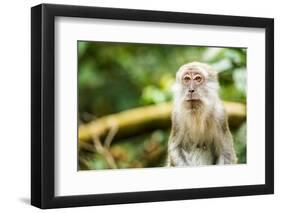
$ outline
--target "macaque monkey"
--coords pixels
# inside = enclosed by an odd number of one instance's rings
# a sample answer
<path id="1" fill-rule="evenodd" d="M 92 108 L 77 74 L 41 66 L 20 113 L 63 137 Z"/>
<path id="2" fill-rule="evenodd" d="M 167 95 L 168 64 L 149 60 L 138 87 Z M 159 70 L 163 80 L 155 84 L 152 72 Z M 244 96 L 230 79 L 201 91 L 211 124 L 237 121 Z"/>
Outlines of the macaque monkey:
<path id="1" fill-rule="evenodd" d="M 234 164 L 237 160 L 233 145 L 233 139 L 229 127 L 226 113 L 218 94 L 219 85 L 218 81 L 217 72 L 212 69 L 209 65 L 197 62 L 191 62 L 180 67 L 176 74 L 176 81 L 174 99 L 174 103 L 172 113 L 172 127 L 168 145 L 168 166 L 176 167 L 177 166 L 196 166 L 203 165 L 226 164 Z"/>

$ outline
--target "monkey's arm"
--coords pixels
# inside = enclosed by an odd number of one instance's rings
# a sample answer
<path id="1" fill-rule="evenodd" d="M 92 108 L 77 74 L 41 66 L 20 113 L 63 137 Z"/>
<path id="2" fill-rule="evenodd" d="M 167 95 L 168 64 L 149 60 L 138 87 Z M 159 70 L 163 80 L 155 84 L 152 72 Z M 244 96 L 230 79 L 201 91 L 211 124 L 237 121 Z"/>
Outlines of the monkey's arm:
<path id="1" fill-rule="evenodd" d="M 171 167 L 180 166 L 186 166 L 186 161 L 182 148 L 180 144 L 182 139 L 183 138 L 179 137 L 179 133 L 177 136 L 174 134 L 175 130 L 176 129 L 172 128 L 172 132 L 169 139 L 168 146 L 168 151 L 167 166 Z"/>
<path id="2" fill-rule="evenodd" d="M 219 155 L 217 159 L 217 163 L 215 163 L 221 165 L 224 164 L 234 164 L 238 161 L 237 160 L 236 154 L 234 149 L 232 136 L 229 130 L 227 128 L 227 130 L 222 138 L 222 146 Z"/>
<path id="3" fill-rule="evenodd" d="M 188 163 L 187 163 L 182 149 L 183 148 L 177 147 L 173 149 L 170 149 L 169 151 L 167 163 L 167 167 L 168 166 L 172 167 L 181 166 L 179 167 L 188 165 Z"/>
<path id="4" fill-rule="evenodd" d="M 180 133 L 179 127 L 177 119 L 176 114 L 175 112 L 172 112 L 172 118 L 171 116 L 172 124 L 171 131 L 168 143 L 168 151 L 167 166 L 173 167 L 178 166 L 184 166 L 186 160 L 182 152 L 182 149 L 180 144 L 183 138 L 181 137 L 183 137 Z"/>

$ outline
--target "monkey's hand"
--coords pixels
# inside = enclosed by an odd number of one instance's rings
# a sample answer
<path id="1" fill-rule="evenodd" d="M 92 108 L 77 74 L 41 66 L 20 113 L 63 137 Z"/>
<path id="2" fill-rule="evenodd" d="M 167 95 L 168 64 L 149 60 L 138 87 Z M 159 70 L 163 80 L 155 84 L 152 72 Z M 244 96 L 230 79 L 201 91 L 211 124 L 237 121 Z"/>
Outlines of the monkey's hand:
<path id="1" fill-rule="evenodd" d="M 236 154 L 234 149 L 232 139 L 231 141 L 227 141 L 224 145 L 219 156 L 218 157 L 216 164 L 220 165 L 227 164 L 234 164 L 238 161 L 237 160 Z"/>

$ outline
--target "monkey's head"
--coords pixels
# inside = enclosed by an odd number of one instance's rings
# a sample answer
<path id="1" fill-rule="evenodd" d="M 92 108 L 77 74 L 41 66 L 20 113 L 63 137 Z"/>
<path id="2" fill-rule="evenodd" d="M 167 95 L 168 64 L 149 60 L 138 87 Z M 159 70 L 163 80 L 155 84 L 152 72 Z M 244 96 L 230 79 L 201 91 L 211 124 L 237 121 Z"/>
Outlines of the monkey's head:
<path id="1" fill-rule="evenodd" d="M 217 101 L 218 95 L 218 89 L 219 87 L 217 77 L 217 73 L 208 65 L 203 63 L 195 62 L 182 65 L 177 72 L 176 77 L 176 84 L 175 99 L 177 103 L 182 104 L 189 109 L 194 109 L 199 107 L 203 105 L 210 105 L 212 102 Z"/>

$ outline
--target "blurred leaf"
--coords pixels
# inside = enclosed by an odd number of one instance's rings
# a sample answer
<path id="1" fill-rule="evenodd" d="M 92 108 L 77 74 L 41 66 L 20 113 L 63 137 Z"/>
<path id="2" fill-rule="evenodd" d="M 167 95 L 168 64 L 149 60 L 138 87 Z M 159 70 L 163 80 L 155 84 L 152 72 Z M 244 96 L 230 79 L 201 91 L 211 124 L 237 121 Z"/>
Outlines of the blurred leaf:
<path id="1" fill-rule="evenodd" d="M 225 59 L 222 59 L 218 61 L 214 62 L 216 63 L 211 64 L 212 68 L 218 72 L 221 72 L 232 69 L 233 66 L 231 60 L 227 58 L 223 58 Z"/>
<path id="2" fill-rule="evenodd" d="M 246 163 L 246 142 L 247 132 L 247 128 L 246 121 L 245 123 L 241 125 L 241 126 L 237 131 L 234 136 L 234 142 L 235 140 L 234 146 L 235 144 L 235 150 L 238 156 L 239 163 Z"/>
<path id="3" fill-rule="evenodd" d="M 231 49 L 225 49 L 225 57 L 228 58 L 233 61 L 233 63 L 237 64 L 241 64 L 245 61 L 244 60 L 243 58 L 245 57 L 241 54 L 242 53 L 236 50 L 238 49 L 233 49 L 233 48 Z"/>
<path id="4" fill-rule="evenodd" d="M 78 45 L 78 52 L 80 58 L 85 52 L 88 46 L 88 42 L 79 41 L 77 45 Z"/>
<path id="5" fill-rule="evenodd" d="M 246 69 L 244 68 L 238 68 L 233 71 L 233 77 L 235 85 L 238 90 L 242 92 L 246 95 L 246 84 L 247 86 L 246 81 L 247 76 Z"/>
<path id="6" fill-rule="evenodd" d="M 207 49 L 202 56 L 202 60 L 207 62 L 211 62 L 217 60 L 217 59 L 221 53 L 223 49 L 221 48 L 207 48 Z"/>
<path id="7" fill-rule="evenodd" d="M 163 92 L 155 86 L 147 86 L 143 91 L 142 98 L 143 102 L 148 104 L 153 103 L 160 103 L 165 102 L 166 98 L 164 92 Z"/>

